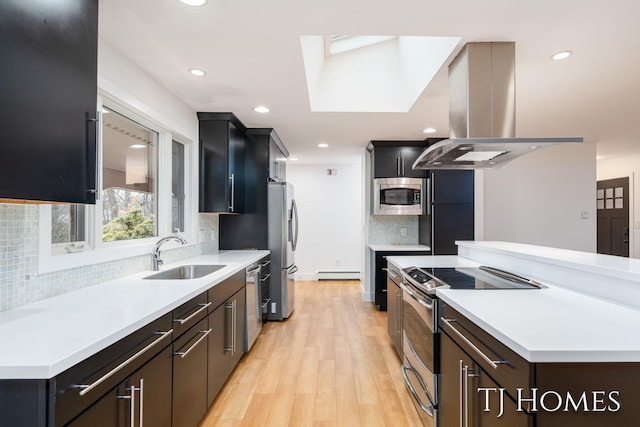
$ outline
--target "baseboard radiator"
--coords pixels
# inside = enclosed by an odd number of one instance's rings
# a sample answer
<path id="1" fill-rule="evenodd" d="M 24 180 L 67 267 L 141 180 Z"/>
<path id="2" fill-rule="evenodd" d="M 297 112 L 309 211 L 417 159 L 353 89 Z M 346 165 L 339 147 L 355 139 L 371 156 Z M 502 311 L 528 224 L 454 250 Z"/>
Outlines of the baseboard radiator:
<path id="1" fill-rule="evenodd" d="M 317 276 L 318 280 L 360 280 L 360 271 L 318 271 Z"/>

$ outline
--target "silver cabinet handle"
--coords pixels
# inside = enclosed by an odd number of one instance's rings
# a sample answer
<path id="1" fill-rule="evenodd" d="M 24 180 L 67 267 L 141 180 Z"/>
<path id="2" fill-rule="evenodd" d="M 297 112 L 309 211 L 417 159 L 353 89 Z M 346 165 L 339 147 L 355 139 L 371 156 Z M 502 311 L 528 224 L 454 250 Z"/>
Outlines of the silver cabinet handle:
<path id="1" fill-rule="evenodd" d="M 180 325 L 182 325 L 186 323 L 206 309 L 213 303 L 209 302 L 205 304 L 199 304 L 197 305 L 202 307 L 187 317 L 183 319 L 173 319 L 173 322 L 180 323 Z"/>
<path id="2" fill-rule="evenodd" d="M 403 173 L 401 173 L 404 177 L 405 171 L 405 161 L 404 157 L 401 157 L 401 172 Z"/>
<path id="3" fill-rule="evenodd" d="M 235 185 L 235 174 L 231 174 L 230 178 L 231 190 L 229 211 L 234 213 Z"/>
<path id="4" fill-rule="evenodd" d="M 234 298 L 233 303 L 232 318 L 233 336 L 232 334 L 233 340 L 232 345 L 233 347 L 232 354 L 235 354 L 236 350 L 237 329 L 236 324 L 237 326 L 237 302 Z"/>
<path id="5" fill-rule="evenodd" d="M 178 355 L 183 359 L 195 348 L 211 333 L 212 329 L 207 329 L 209 330 L 201 330 L 198 332 L 203 334 L 197 341 L 184 352 L 176 352 L 172 354 L 177 355 Z"/>
<path id="6" fill-rule="evenodd" d="M 271 301 L 270 297 L 269 299 L 264 300 L 263 305 L 262 303 L 261 308 L 264 314 L 266 308 L 267 308 L 270 301 Z"/>
<path id="7" fill-rule="evenodd" d="M 262 282 L 266 282 L 264 281 L 268 280 L 271 275 L 270 273 L 266 275 L 265 276 L 265 277 L 259 280 Z"/>
<path id="8" fill-rule="evenodd" d="M 140 395 L 140 402 L 139 423 L 139 427 L 143 427 L 144 423 L 144 419 L 143 415 L 144 413 L 144 380 L 142 377 L 140 380 L 140 389 L 139 387 Z"/>
<path id="9" fill-rule="evenodd" d="M 267 260 L 267 261 L 259 265 L 262 267 L 265 267 L 271 263 L 271 260 Z"/>
<path id="10" fill-rule="evenodd" d="M 128 388 L 130 393 L 129 395 L 121 396 L 117 396 L 118 399 L 126 399 L 130 400 L 130 422 L 132 427 L 135 426 L 135 395 L 136 391 L 140 391 L 142 389 L 134 387 L 136 386 L 132 386 Z"/>
<path id="11" fill-rule="evenodd" d="M 97 387 L 112 376 L 124 368 L 135 360 L 167 338 L 173 334 L 173 328 L 165 332 L 160 332 L 161 336 L 129 358 L 90 385 L 79 385 L 78 387 L 83 389 L 79 393 L 80 396 L 83 396 L 91 391 Z"/>
<path id="12" fill-rule="evenodd" d="M 231 343 L 230 345 L 225 347 L 225 351 L 230 351 L 233 356 L 236 350 L 236 301 L 235 299 L 229 303 L 225 304 L 225 309 L 231 310 L 231 323 L 230 327 Z"/>
<path id="13" fill-rule="evenodd" d="M 508 364 L 508 361 L 497 360 L 493 360 L 486 355 L 477 347 L 466 337 L 451 324 L 458 321 L 455 319 L 451 319 L 441 318 L 443 324 L 447 326 L 453 332 L 468 345 L 486 362 L 494 369 L 498 369 L 498 365 L 503 364 Z"/>
<path id="14" fill-rule="evenodd" d="M 393 278 L 396 278 L 401 276 L 397 274 L 396 275 L 395 271 L 387 268 L 382 268 L 382 270 L 387 272 L 387 275 Z"/>
<path id="15" fill-rule="evenodd" d="M 397 292 L 396 290 L 396 302 L 395 300 L 396 306 L 396 336 L 402 334 L 403 326 L 400 318 L 402 314 L 402 292 Z"/>
<path id="16" fill-rule="evenodd" d="M 261 271 L 262 267 L 261 265 L 257 265 L 259 266 L 255 268 L 246 272 L 246 275 L 249 276 L 255 275 L 259 273 Z"/>
<path id="17" fill-rule="evenodd" d="M 465 398 L 464 389 L 464 361 L 459 359 L 459 407 L 460 427 L 464 427 L 464 418 L 465 420 L 464 405 Z"/>
<path id="18" fill-rule="evenodd" d="M 400 167 L 400 157 L 397 157 L 396 160 L 396 171 L 398 176 L 402 175 L 401 174 Z"/>

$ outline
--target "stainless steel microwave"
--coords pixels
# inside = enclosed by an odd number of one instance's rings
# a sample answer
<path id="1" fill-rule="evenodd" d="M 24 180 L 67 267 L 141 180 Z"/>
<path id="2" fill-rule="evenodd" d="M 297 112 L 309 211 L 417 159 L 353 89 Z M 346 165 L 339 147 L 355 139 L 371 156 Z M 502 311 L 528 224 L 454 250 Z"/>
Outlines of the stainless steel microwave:
<path id="1" fill-rule="evenodd" d="M 374 215 L 422 215 L 426 213 L 426 207 L 428 200 L 428 180 L 419 178 L 378 178 L 374 180 L 374 202 L 373 211 Z"/>

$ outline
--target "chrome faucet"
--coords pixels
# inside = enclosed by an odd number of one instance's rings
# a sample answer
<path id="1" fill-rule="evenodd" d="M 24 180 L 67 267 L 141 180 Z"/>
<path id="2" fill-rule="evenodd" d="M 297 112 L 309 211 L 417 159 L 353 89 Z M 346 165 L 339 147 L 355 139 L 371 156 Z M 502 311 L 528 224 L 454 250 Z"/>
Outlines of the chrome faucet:
<path id="1" fill-rule="evenodd" d="M 152 258 L 151 271 L 158 271 L 160 266 L 163 264 L 163 260 L 160 257 L 160 249 L 161 245 L 168 241 L 173 240 L 180 242 L 182 245 L 186 245 L 187 241 L 179 235 L 172 235 L 161 238 L 155 245 L 152 252 Z"/>

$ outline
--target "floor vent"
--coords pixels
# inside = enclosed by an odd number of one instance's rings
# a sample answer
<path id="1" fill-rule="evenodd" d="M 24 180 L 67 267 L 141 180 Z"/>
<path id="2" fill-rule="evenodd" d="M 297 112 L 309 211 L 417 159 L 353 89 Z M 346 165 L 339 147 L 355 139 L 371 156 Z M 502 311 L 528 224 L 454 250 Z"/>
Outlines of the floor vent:
<path id="1" fill-rule="evenodd" d="M 360 271 L 318 271 L 317 274 L 318 280 L 360 280 Z"/>

